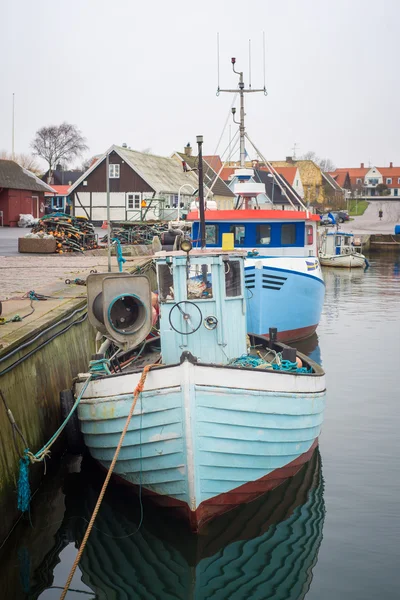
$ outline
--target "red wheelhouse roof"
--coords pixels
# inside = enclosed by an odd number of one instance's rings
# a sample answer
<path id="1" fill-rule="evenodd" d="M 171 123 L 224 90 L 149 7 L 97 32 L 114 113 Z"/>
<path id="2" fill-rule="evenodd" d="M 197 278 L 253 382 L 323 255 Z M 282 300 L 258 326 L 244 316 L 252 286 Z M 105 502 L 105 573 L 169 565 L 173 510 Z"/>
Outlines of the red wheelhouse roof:
<path id="1" fill-rule="evenodd" d="M 288 221 L 299 220 L 320 221 L 320 216 L 309 212 L 307 217 L 306 211 L 272 210 L 223 210 L 205 211 L 205 221 L 227 221 L 231 222 L 275 220 L 281 220 Z M 192 211 L 187 216 L 187 221 L 199 221 L 199 216 L 198 211 Z"/>

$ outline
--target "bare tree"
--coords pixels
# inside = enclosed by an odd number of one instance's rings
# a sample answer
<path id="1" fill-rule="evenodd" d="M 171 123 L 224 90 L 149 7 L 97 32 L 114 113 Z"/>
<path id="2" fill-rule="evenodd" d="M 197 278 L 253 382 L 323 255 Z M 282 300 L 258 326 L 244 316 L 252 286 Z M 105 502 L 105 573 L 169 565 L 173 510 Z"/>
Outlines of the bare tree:
<path id="1" fill-rule="evenodd" d="M 40 166 L 36 158 L 32 154 L 28 154 L 22 153 L 12 155 L 12 153 L 2 150 L 0 153 L 0 159 L 7 160 L 13 160 L 22 167 L 28 170 L 38 176 L 42 174 L 43 170 Z"/>
<path id="2" fill-rule="evenodd" d="M 93 157 L 89 157 L 84 160 L 81 165 L 80 170 L 85 171 L 86 171 L 98 160 L 98 156 L 91 156 Z"/>
<path id="3" fill-rule="evenodd" d="M 327 172 L 334 171 L 336 168 L 332 160 L 328 158 L 321 159 L 314 151 L 308 151 L 302 155 L 301 160 L 310 160 L 319 166 L 322 171 Z"/>
<path id="4" fill-rule="evenodd" d="M 49 169 L 49 178 L 51 178 L 53 169 L 58 162 L 62 160 L 66 163 L 79 156 L 88 149 L 85 139 L 76 125 L 69 124 L 65 122 L 58 126 L 41 127 L 36 133 L 31 145 L 36 155 L 41 157 L 48 163 Z"/>

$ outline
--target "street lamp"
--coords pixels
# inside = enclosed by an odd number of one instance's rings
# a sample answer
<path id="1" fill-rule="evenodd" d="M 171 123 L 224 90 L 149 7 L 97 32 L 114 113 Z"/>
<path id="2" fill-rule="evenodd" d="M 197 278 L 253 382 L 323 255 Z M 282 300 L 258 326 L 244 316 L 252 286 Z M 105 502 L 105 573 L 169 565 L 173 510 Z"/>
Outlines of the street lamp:
<path id="1" fill-rule="evenodd" d="M 178 191 L 178 212 L 177 219 L 179 222 L 180 218 L 180 202 L 181 190 L 185 187 L 189 187 L 194 192 L 196 191 L 194 187 L 190 184 L 188 183 L 186 183 L 181 186 L 180 187 Z"/>
<path id="2" fill-rule="evenodd" d="M 200 224 L 200 229 L 201 249 L 205 248 L 206 244 L 205 229 L 205 217 L 204 198 L 203 175 L 202 150 L 203 136 L 199 134 L 196 139 L 198 146 L 198 167 L 199 189 L 199 202 Z"/>

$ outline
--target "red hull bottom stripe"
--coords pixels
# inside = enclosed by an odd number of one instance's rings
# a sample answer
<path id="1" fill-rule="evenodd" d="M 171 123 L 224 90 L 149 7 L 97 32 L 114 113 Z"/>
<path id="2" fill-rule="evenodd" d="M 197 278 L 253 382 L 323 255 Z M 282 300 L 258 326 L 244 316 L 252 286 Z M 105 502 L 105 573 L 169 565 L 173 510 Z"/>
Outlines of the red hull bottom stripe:
<path id="1" fill-rule="evenodd" d="M 282 331 L 278 331 L 277 336 L 277 341 L 285 343 L 290 342 L 299 341 L 305 339 L 309 337 L 316 331 L 318 324 L 306 327 L 292 330 Z M 269 332 L 261 335 L 269 340 Z"/>
<path id="2" fill-rule="evenodd" d="M 283 467 L 276 469 L 271 473 L 255 481 L 247 483 L 227 492 L 214 497 L 201 503 L 195 511 L 191 511 L 186 503 L 170 497 L 159 495 L 142 487 L 142 496 L 148 498 L 153 502 L 164 509 L 172 509 L 175 516 L 183 519 L 189 522 L 192 531 L 197 532 L 210 520 L 238 506 L 255 500 L 267 492 L 273 490 L 289 478 L 294 476 L 311 458 L 318 443 L 317 438 L 308 451 L 304 453 Z M 125 481 L 118 476 L 113 476 L 121 482 L 139 490 L 138 486 Z"/>

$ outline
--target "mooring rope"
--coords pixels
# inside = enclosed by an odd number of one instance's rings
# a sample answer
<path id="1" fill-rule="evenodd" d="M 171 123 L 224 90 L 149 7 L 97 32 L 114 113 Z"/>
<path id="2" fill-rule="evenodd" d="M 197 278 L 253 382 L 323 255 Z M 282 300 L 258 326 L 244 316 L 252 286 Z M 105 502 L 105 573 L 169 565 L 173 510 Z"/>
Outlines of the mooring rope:
<path id="1" fill-rule="evenodd" d="M 60 598 L 60 600 L 64 600 L 80 560 L 90 534 L 108 485 L 110 479 L 119 455 L 120 450 L 131 420 L 139 396 L 143 390 L 145 381 L 148 373 L 155 365 L 151 364 L 145 366 L 140 379 L 134 391 L 133 401 L 123 430 L 120 437 L 115 453 L 108 471 L 91 518 L 75 560 Z"/>

